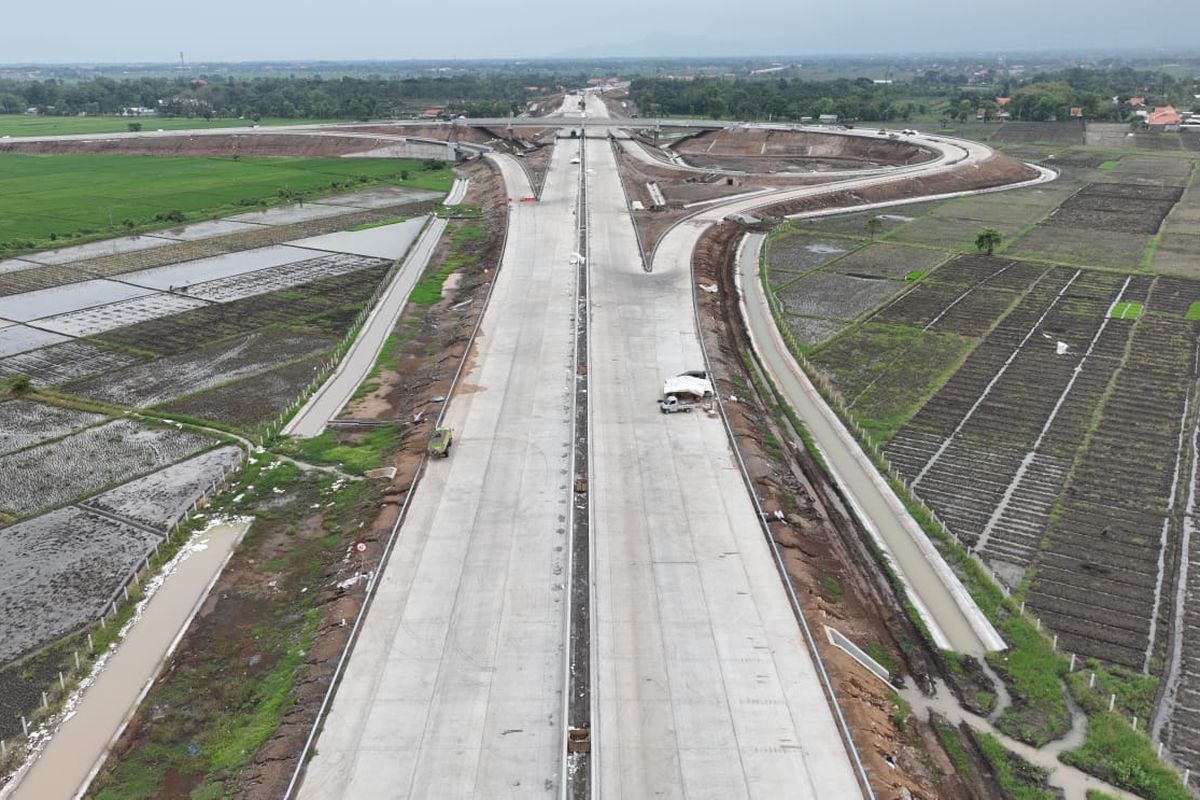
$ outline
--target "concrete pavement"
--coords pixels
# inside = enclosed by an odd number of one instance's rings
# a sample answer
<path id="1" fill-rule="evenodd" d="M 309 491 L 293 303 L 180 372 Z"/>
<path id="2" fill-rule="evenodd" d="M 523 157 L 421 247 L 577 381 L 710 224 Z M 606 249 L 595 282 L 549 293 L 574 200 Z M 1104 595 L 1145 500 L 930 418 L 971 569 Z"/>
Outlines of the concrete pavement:
<path id="1" fill-rule="evenodd" d="M 249 520 L 219 525 L 196 535 L 146 604 L 139 617 L 115 649 L 91 686 L 84 692 L 68 718 L 60 724 L 43 751 L 1 796 L 8 800 L 42 800 L 73 797 L 83 791 L 104 762 L 110 745 L 120 734 L 220 574 L 235 547 L 250 526 Z"/>
<path id="2" fill-rule="evenodd" d="M 850 798 L 860 796 L 857 780 L 720 421 L 702 413 L 662 415 L 655 404 L 665 377 L 704 366 L 692 307 L 690 247 L 662 254 L 653 274 L 644 272 L 610 143 L 588 139 L 591 324 L 591 486 L 595 564 L 596 671 L 593 732 L 599 793 L 603 798 Z"/>
<path id="3" fill-rule="evenodd" d="M 401 267 L 394 276 L 390 285 L 367 317 L 358 335 L 334 372 L 287 424 L 283 429 L 283 434 L 309 438 L 320 435 L 330 420 L 335 418 L 370 372 L 406 305 L 411 292 L 425 270 L 447 224 L 445 219 L 433 218 L 405 258 Z"/>
<path id="4" fill-rule="evenodd" d="M 857 517 L 895 565 L 911 599 L 940 647 L 976 656 L 1006 647 L 1001 637 L 971 599 L 960 582 L 851 435 L 793 359 L 775 326 L 760 278 L 759 268 L 763 234 L 752 234 L 742 248 L 739 265 L 746 323 L 755 349 L 764 368 L 811 435 L 835 479 L 847 495 Z"/>
<path id="5" fill-rule="evenodd" d="M 558 140 L 540 203 L 512 203 L 507 248 L 476 342 L 477 349 L 448 408 L 445 423 L 456 431 L 451 457 L 428 463 L 320 736 L 299 797 L 502 798 L 556 795 L 561 758 L 566 524 L 572 492 L 570 477 L 574 275 L 566 260 L 574 248 L 578 168 L 569 162 L 578 154 L 578 140 Z M 497 157 L 511 196 L 531 195 L 525 174 L 511 158 Z"/>

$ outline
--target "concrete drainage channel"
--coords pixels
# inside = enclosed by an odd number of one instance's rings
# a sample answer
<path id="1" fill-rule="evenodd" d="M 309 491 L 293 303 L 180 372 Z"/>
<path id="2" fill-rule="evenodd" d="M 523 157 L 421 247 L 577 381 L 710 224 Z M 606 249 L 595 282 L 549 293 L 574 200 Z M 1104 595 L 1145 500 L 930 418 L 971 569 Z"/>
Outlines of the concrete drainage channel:
<path id="1" fill-rule="evenodd" d="M 566 650 L 567 670 L 565 709 L 564 771 L 560 795 L 565 800 L 586 800 L 591 797 L 592 749 L 593 743 L 591 727 L 592 623 L 590 609 L 591 588 L 589 464 L 588 341 L 588 218 L 585 137 L 580 135 L 580 170 L 577 209 L 578 252 L 583 258 L 574 259 L 577 273 L 574 368 L 575 378 L 572 442 L 573 494 L 569 550 L 569 601 Z"/>

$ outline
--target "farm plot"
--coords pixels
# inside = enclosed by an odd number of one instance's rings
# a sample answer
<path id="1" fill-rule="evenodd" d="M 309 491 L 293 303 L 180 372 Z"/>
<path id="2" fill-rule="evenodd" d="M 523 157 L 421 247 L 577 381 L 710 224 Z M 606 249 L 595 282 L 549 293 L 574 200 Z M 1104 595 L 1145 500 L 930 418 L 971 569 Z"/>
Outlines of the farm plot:
<path id="1" fill-rule="evenodd" d="M 40 387 L 50 387 L 104 372 L 133 365 L 143 360 L 128 353 L 98 346 L 89 342 L 73 341 L 36 349 L 0 359 L 0 375 L 24 375 L 30 378 L 33 384 Z"/>
<path id="2" fill-rule="evenodd" d="M 211 301 L 223 303 L 281 290 L 321 279 L 331 278 L 374 267 L 389 267 L 391 262 L 382 259 L 343 254 L 332 254 L 299 262 L 286 264 L 196 284 L 189 288 L 189 295 Z"/>
<path id="3" fill-rule="evenodd" d="M 202 300 L 181 295 L 157 292 L 150 295 L 115 302 L 96 307 L 48 317 L 36 321 L 37 327 L 75 337 L 88 337 L 106 331 L 203 307 L 207 304 Z"/>
<path id="4" fill-rule="evenodd" d="M 886 440 L 908 419 L 974 345 L 974 340 L 953 334 L 925 331 L 915 327 L 867 323 L 844 333 L 817 350 L 811 357 L 813 363 L 829 375 L 860 423 L 876 438 Z"/>
<path id="5" fill-rule="evenodd" d="M 122 274 L 122 282 L 160 291 L 238 275 L 275 266 L 299 262 L 313 256 L 309 251 L 287 246 L 273 246 L 237 252 L 126 273 Z"/>
<path id="6" fill-rule="evenodd" d="M 852 276 L 831 271 L 818 271 L 781 286 L 776 291 L 786 312 L 793 315 L 814 316 L 846 321 L 853 320 L 866 313 L 906 287 L 903 282 L 877 278 Z"/>
<path id="7" fill-rule="evenodd" d="M 106 332 L 100 336 L 104 340 L 164 355 L 182 354 L 201 346 L 254 331 L 270 325 L 293 325 L 314 322 L 330 335 L 342 335 L 355 314 L 341 315 L 339 310 L 358 307 L 369 298 L 386 272 L 387 266 L 375 266 L 346 275 L 322 279 L 288 289 L 198 309 Z"/>
<path id="8" fill-rule="evenodd" d="M 1136 325 L 1128 364 L 1121 370 L 1101 411 L 1100 423 L 1077 460 L 1059 512 L 1049 528 L 1027 599 L 1060 638 L 1060 646 L 1083 655 L 1096 656 L 1137 670 L 1144 667 L 1154 650 L 1158 631 L 1155 610 L 1162 593 L 1170 588 L 1159 568 L 1178 485 L 1177 459 L 1188 394 L 1194 375 L 1197 324 L 1147 314 Z"/>
<path id="9" fill-rule="evenodd" d="M 1008 240 L 1018 233 L 1024 226 L 1018 223 L 947 216 L 938 216 L 931 214 L 905 225 L 889 237 L 889 241 L 935 247 L 947 250 L 966 252 L 975 251 L 974 241 L 981 228 L 990 227 L 1000 231 L 1003 239 Z"/>
<path id="10" fill-rule="evenodd" d="M 1183 190 L 1176 188 L 1117 183 L 1093 183 L 1085 187 L 1066 201 L 1044 221 L 1043 225 L 1092 229 L 1106 231 L 1140 234 L 1152 234 L 1157 232 L 1164 218 L 1181 196 Z"/>
<path id="11" fill-rule="evenodd" d="M 1005 250 L 1005 254 L 1014 257 L 1048 261 L 1054 263 L 1085 266 L 1101 266 L 1124 270 L 1134 270 L 1138 268 L 1150 237 L 1144 234 L 1094 229 L 1086 229 L 1039 224 Z"/>
<path id="12" fill-rule="evenodd" d="M 72 393 L 114 404 L 136 407 L 157 405 L 186 393 L 200 391 L 330 349 L 335 339 L 289 328 L 270 328 L 248 334 L 233 342 L 224 341 L 200 347 L 188 352 L 155 360 L 115 373 L 111 373 L 68 386 Z"/>
<path id="13" fill-rule="evenodd" d="M 151 294 L 154 290 L 107 280 L 91 280 L 83 282 L 0 298 L 0 318 L 21 322 L 25 322 Z"/>
<path id="14" fill-rule="evenodd" d="M 990 140 L 998 144 L 1011 143 L 1027 143 L 1040 142 L 1071 145 L 1084 144 L 1084 126 L 1078 122 L 1025 122 L 1011 123 L 1007 122 L 1000 125 Z"/>
<path id="15" fill-rule="evenodd" d="M 295 361 L 240 380 L 231 381 L 206 390 L 188 394 L 159 407 L 162 411 L 226 423 L 251 431 L 258 425 L 274 419 L 298 397 L 302 388 L 311 381 L 315 372 L 329 358 L 324 351 L 313 356 Z"/>
<path id="16" fill-rule="evenodd" d="M 0 402 L 0 455 L 6 454 L 32 446 L 48 440 L 65 436 L 75 431 L 100 422 L 105 419 L 104 415 L 79 411 L 21 399 Z"/>
<path id="17" fill-rule="evenodd" d="M 872 320 L 889 324 L 924 326 L 941 325 L 944 330 L 970 335 L 979 335 L 1004 311 L 1013 298 L 1010 292 L 1023 290 L 1042 273 L 1039 268 L 1000 259 L 976 256 L 961 256 L 946 263 L 910 291 L 879 311 Z M 965 306 L 977 313 L 982 308 L 990 312 L 985 316 L 964 316 L 960 307 Z"/>
<path id="18" fill-rule="evenodd" d="M 35 266 L 29 269 L 11 270 L 0 274 L 0 297 L 46 289 L 91 279 L 92 275 L 69 266 Z"/>
<path id="19" fill-rule="evenodd" d="M 1174 233 L 1162 233 L 1154 252 L 1152 264 L 1155 271 L 1192 278 L 1200 278 L 1200 234 Z M 1200 232 L 1200 223 L 1196 229 Z"/>
<path id="20" fill-rule="evenodd" d="M 0 261 L 0 275 L 36 268 L 40 265 L 33 262 L 19 259 L 5 259 Z"/>
<path id="21" fill-rule="evenodd" d="M 885 234 L 934 210 L 938 204 L 934 202 L 911 205 L 892 206 L 873 211 L 837 214 L 793 220 L 789 224 L 796 230 L 814 230 L 860 237 L 867 236 L 866 222 L 873 218 L 880 218 L 882 225 L 880 233 Z"/>
<path id="22" fill-rule="evenodd" d="M 197 434 L 177 429 L 150 427 L 125 418 L 91 427 L 70 436 L 0 457 L 0 473 L 6 476 L 0 487 L 0 509 L 24 516 L 73 501 L 116 483 L 124 482 L 187 457 L 211 444 L 211 440 Z"/>
<path id="23" fill-rule="evenodd" d="M 947 258 L 948 253 L 922 248 L 913 248 L 882 242 L 875 242 L 846 255 L 835 262 L 828 268 L 838 273 L 853 277 L 903 279 L 916 273 L 923 274 L 930 271 Z"/>
<path id="24" fill-rule="evenodd" d="M 22 256 L 28 260 L 47 265 L 62 265 L 103 256 L 109 256 L 166 246 L 168 242 L 153 237 L 135 236 L 125 236 L 37 252 Z"/>
<path id="25" fill-rule="evenodd" d="M 806 234 L 790 234 L 773 238 L 769 240 L 766 260 L 770 271 L 804 273 L 819 267 L 849 252 L 859 246 L 861 242 L 840 238 Z"/>
<path id="26" fill-rule="evenodd" d="M 41 330 L 24 325 L 13 324 L 0 328 L 0 358 L 12 356 L 67 341 L 67 337 L 63 335 Z"/>
<path id="27" fill-rule="evenodd" d="M 1063 477 L 1074 449 L 1089 427 L 1091 414 L 1122 354 L 1124 338 L 1132 322 L 1109 319 L 1107 311 L 1115 299 L 1137 300 L 1145 279 L 1125 279 L 1113 274 L 1053 269 L 1037 281 L 1017 306 L 1007 314 L 942 388 L 887 445 L 886 454 L 918 493 L 962 540 L 981 549 L 1002 567 L 1018 566 L 1001 576 L 1014 584 L 1036 548 L 1042 528 L 1028 519 L 1045 517 L 1058 489 L 1043 490 Z M 1014 480 L 1044 501 L 1035 505 L 1029 497 L 1011 505 L 1023 520 L 1010 526 L 995 514 L 1006 497 L 1012 500 Z M 1027 459 L 1041 455 L 1041 461 L 1031 466 Z M 1066 443 L 1067 453 L 1058 452 L 1058 443 Z"/>
<path id="28" fill-rule="evenodd" d="M 811 347 L 817 345 L 834 336 L 849 325 L 845 322 L 816 317 L 809 317 L 790 315 L 785 315 L 786 323 L 791 333 L 802 345 Z"/>
<path id="29" fill-rule="evenodd" d="M 1155 186 L 1178 187 L 1186 186 L 1193 166 L 1189 159 L 1174 157 L 1130 156 L 1121 159 L 1113 169 L 1099 179 Z"/>
<path id="30" fill-rule="evenodd" d="M 236 446 L 224 446 L 206 452 L 110 490 L 80 503 L 81 507 L 103 511 L 142 526 L 151 528 L 165 535 L 202 495 L 241 461 L 244 452 Z"/>
<path id="31" fill-rule="evenodd" d="M 0 663 L 4 663 L 61 637 L 98 617 L 109 606 L 113 595 L 153 547 L 157 538 L 153 533 L 70 506 L 0 530 Z"/>

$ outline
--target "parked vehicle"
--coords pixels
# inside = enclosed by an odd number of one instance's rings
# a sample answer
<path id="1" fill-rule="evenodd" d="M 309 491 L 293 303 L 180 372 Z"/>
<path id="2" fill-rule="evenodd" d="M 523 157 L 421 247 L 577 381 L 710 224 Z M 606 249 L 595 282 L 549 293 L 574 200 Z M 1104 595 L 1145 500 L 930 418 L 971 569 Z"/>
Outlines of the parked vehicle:
<path id="1" fill-rule="evenodd" d="M 697 403 L 682 401 L 675 395 L 669 395 L 659 402 L 661 413 L 667 414 L 681 412 L 689 412 L 698 407 Z"/>
<path id="2" fill-rule="evenodd" d="M 428 444 L 428 452 L 431 456 L 444 458 L 448 457 L 453 439 L 453 432 L 451 428 L 445 427 L 441 427 L 436 429 Z"/>

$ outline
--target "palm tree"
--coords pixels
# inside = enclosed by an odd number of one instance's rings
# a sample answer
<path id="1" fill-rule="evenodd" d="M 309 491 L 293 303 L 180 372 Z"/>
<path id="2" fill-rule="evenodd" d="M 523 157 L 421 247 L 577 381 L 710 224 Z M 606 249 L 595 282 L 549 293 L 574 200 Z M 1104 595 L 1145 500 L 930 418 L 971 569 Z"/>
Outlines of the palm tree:
<path id="1" fill-rule="evenodd" d="M 883 221 L 880 217 L 876 216 L 868 219 L 864 225 L 872 240 L 876 237 L 877 233 L 883 228 Z"/>
<path id="2" fill-rule="evenodd" d="M 995 249 L 1001 242 L 1002 237 L 999 231 L 993 228 L 984 228 L 979 233 L 975 241 L 976 248 L 981 252 L 985 251 L 988 256 L 993 255 Z"/>

